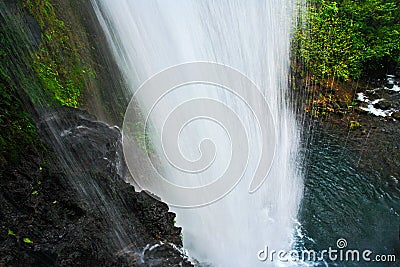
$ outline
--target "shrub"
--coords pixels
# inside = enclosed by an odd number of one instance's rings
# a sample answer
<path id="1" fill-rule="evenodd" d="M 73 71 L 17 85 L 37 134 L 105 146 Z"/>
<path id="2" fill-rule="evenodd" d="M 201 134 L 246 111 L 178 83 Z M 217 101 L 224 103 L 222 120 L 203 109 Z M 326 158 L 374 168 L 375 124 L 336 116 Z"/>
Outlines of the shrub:
<path id="1" fill-rule="evenodd" d="M 306 66 L 311 73 L 317 77 L 322 78 L 335 77 L 343 80 L 356 79 L 376 73 L 384 73 L 400 65 L 400 3 L 395 0 L 340 0 L 336 1 L 326 0 L 316 0 L 311 2 L 306 13 L 304 27 L 299 27 L 295 35 L 294 41 L 297 46 L 297 56 Z"/>

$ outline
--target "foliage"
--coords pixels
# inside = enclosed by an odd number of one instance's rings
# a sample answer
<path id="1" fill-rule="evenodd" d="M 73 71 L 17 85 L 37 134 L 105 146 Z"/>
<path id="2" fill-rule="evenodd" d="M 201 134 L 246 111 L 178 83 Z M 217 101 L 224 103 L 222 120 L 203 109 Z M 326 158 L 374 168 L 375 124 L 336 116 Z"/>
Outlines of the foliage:
<path id="1" fill-rule="evenodd" d="M 13 20 L 2 15 L 0 18 L 0 109 L 0 126 L 1 130 L 0 141 L 0 155 L 9 161 L 14 162 L 18 161 L 18 155 L 22 153 L 28 148 L 42 148 L 41 144 L 36 135 L 36 129 L 30 116 L 24 108 L 24 103 L 22 103 L 24 88 L 32 91 L 35 87 L 35 83 L 34 79 L 29 79 L 30 76 L 28 63 L 30 58 L 29 53 L 24 53 L 27 49 L 26 45 L 27 43 L 21 31 L 16 29 L 20 26 L 15 24 Z"/>
<path id="2" fill-rule="evenodd" d="M 49 0 L 22 0 L 10 5 L 19 6 L 18 12 L 8 12 L 8 4 L 0 1 L 0 125 L 1 129 L 0 142 L 0 164 L 3 160 L 17 162 L 20 156 L 28 149 L 44 149 L 37 136 L 31 115 L 42 107 L 55 106 L 61 105 L 75 107 L 79 106 L 81 95 L 85 85 L 85 81 L 94 76 L 92 69 L 84 62 L 84 57 L 80 56 L 80 47 L 77 41 L 71 39 L 72 31 L 66 24 L 57 17 L 54 8 Z M 41 41 L 40 45 L 31 39 L 29 33 L 30 29 L 27 24 L 32 26 L 32 22 L 27 22 L 24 14 L 28 12 L 33 15 L 41 29 Z"/>
<path id="3" fill-rule="evenodd" d="M 0 127 L 4 130 L 0 136 L 0 154 L 4 155 L 9 160 L 14 162 L 18 160 L 18 154 L 25 150 L 28 146 L 35 147 L 40 146 L 39 142 L 36 136 L 36 129 L 31 120 L 29 114 L 25 112 L 19 104 L 19 101 L 9 94 L 2 95 L 2 101 L 5 97 L 7 102 L 3 102 L 1 105 L 2 114 L 0 116 Z M 3 86 L 0 90 L 3 94 Z M 12 105 L 12 103 L 17 103 L 17 105 Z M 7 131 L 3 129 L 7 127 Z"/>
<path id="4" fill-rule="evenodd" d="M 65 106 L 75 107 L 79 106 L 81 94 L 85 85 L 85 80 L 94 75 L 92 70 L 83 60 L 79 55 L 79 45 L 77 45 L 71 39 L 72 33 L 70 28 L 62 21 L 58 19 L 53 6 L 49 0 L 25 0 L 24 5 L 35 18 L 42 30 L 42 42 L 39 49 L 34 56 L 34 67 L 38 76 L 47 88 L 51 90 L 54 94 L 55 99 Z"/>
<path id="5" fill-rule="evenodd" d="M 10 229 L 8 229 L 7 233 L 8 231 L 8 235 L 13 236 L 15 236 L 15 233 Z"/>
<path id="6" fill-rule="evenodd" d="M 23 242 L 28 244 L 32 244 L 34 242 L 32 241 L 28 238 L 23 238 Z"/>
<path id="7" fill-rule="evenodd" d="M 334 77 L 344 80 L 355 79 L 378 72 L 385 72 L 400 65 L 400 3 L 395 0 L 339 0 L 335 1 L 329 0 L 313 0 L 303 21 L 300 21 L 300 25 L 294 38 L 298 57 L 303 61 L 313 75 L 320 78 Z"/>
<path id="8" fill-rule="evenodd" d="M 357 121 L 354 121 L 350 120 L 349 123 L 349 130 L 355 130 L 361 128 L 361 124 Z"/>
<path id="9" fill-rule="evenodd" d="M 27 146 L 36 147 L 40 146 L 36 134 L 36 129 L 28 113 L 24 111 L 18 98 L 7 90 L 7 88 L 4 84 L 0 83 L 0 107 L 1 111 L 0 118 L 0 128 L 2 128 L 2 132 L 0 136 L 0 154 L 2 154 L 9 160 L 14 161 L 18 161 L 18 154 L 26 148 Z"/>
<path id="10" fill-rule="evenodd" d="M 133 137 L 136 143 L 138 143 L 140 147 L 148 153 L 153 153 L 154 151 L 150 138 L 149 133 L 149 128 L 146 124 L 146 129 L 144 123 L 140 121 L 133 124 Z"/>

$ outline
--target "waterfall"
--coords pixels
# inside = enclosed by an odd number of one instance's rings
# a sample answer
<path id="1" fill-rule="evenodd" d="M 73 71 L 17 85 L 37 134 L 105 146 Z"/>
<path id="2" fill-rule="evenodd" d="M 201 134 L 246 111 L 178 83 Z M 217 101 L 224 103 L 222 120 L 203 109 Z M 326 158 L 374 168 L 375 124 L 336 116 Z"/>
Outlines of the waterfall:
<path id="1" fill-rule="evenodd" d="M 261 106 L 263 100 L 251 91 L 245 93 L 245 101 L 238 100 L 235 94 L 217 86 L 189 84 L 171 92 L 160 101 L 160 107 L 152 109 L 151 122 L 154 129 L 150 138 L 162 167 L 160 172 L 170 180 L 186 186 L 198 186 L 207 184 L 218 178 L 227 168 L 232 153 L 227 125 L 220 126 L 217 121 L 196 119 L 183 127 L 176 145 L 187 160 L 194 162 L 206 155 L 199 153 L 199 144 L 206 139 L 212 140 L 217 155 L 203 172 L 184 173 L 167 162 L 163 155 L 164 151 L 160 139 L 162 125 L 177 105 L 196 99 L 214 99 L 236 113 L 247 134 L 249 155 L 248 161 L 241 180 L 226 196 L 210 204 L 192 208 L 170 207 L 177 215 L 177 225 L 182 226 L 184 246 L 192 257 L 204 264 L 215 266 L 249 266 L 266 265 L 257 259 L 257 252 L 267 246 L 272 250 L 290 250 L 294 229 L 294 224 L 303 190 L 302 177 L 296 167 L 296 161 L 299 139 L 299 130 L 293 113 L 289 106 L 288 92 L 290 41 L 295 5 L 295 0 L 248 0 L 194 1 L 184 0 L 170 1 L 92 0 L 92 4 L 105 33 L 110 47 L 117 63 L 124 76 L 130 95 L 134 94 L 140 85 L 156 74 L 172 66 L 189 62 L 213 62 L 227 66 L 243 74 L 257 85 L 269 106 L 270 114 L 275 126 L 274 136 L 264 136 L 255 121 L 253 115 L 244 102 L 248 100 L 256 106 Z M 261 143 L 268 142 L 268 138 L 273 139 L 275 144 L 275 153 L 271 148 L 269 158 L 273 158 L 272 166 L 264 183 L 253 193 L 249 195 L 249 185 L 258 165 Z M 138 95 L 136 100 L 143 110 L 149 109 L 145 102 L 145 92 Z M 186 114 L 177 113 L 176 121 L 181 121 Z M 261 161 L 260 166 L 268 163 Z"/>

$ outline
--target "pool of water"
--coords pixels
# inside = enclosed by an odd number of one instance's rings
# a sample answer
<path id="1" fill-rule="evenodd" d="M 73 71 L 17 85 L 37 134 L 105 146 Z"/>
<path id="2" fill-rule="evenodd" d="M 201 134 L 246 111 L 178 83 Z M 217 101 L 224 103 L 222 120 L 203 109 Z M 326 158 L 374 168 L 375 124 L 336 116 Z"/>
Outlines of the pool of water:
<path id="1" fill-rule="evenodd" d="M 360 153 L 351 148 L 346 138 L 341 134 L 336 133 L 332 130 L 324 130 L 320 127 L 312 133 L 307 146 L 305 188 L 304 196 L 299 217 L 299 235 L 298 248 L 319 251 L 331 248 L 337 250 L 337 239 L 343 239 L 347 240 L 347 247 L 342 250 L 359 250 L 361 254 L 366 249 L 373 251 L 370 258 L 377 254 L 389 255 L 388 254 L 396 255 L 397 263 L 382 263 L 343 261 L 332 261 L 327 259 L 323 262 L 314 263 L 318 266 L 400 266 L 400 238 L 399 234 L 400 216 L 400 194 L 398 177 L 393 176 L 381 177 L 380 171 L 376 171 L 370 166 L 360 166 Z"/>

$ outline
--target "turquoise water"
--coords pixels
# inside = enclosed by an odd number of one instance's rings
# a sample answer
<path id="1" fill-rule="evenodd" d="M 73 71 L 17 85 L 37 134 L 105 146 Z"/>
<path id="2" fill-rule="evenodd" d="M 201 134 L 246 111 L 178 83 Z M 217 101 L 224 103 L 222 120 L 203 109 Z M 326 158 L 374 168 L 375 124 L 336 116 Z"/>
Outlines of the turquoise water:
<path id="1" fill-rule="evenodd" d="M 360 153 L 352 150 L 344 137 L 339 134 L 320 130 L 313 130 L 312 139 L 308 146 L 308 153 L 306 162 L 307 172 L 305 179 L 305 192 L 299 218 L 301 225 L 301 231 L 304 235 L 299 242 L 299 247 L 321 251 L 330 247 L 337 249 L 336 243 L 338 239 L 343 238 L 347 240 L 347 249 L 370 250 L 375 254 L 396 255 L 397 263 L 375 263 L 340 261 L 329 261 L 328 266 L 399 266 L 400 252 L 399 230 L 400 220 L 400 192 L 397 179 L 393 176 L 384 178 L 380 176 L 380 172 L 373 170 L 370 166 L 359 167 Z M 396 139 L 392 145 L 398 146 Z M 327 264 L 319 262 L 321 266 Z"/>

